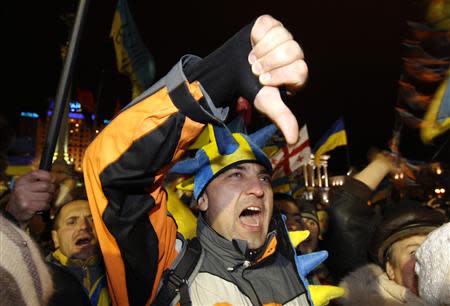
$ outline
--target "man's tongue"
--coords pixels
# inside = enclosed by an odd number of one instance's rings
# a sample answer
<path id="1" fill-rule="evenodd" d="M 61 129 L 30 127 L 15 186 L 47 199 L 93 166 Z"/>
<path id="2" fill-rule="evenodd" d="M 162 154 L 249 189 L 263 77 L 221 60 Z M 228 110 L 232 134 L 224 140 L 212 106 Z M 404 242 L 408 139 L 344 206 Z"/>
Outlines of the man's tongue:
<path id="1" fill-rule="evenodd" d="M 255 211 L 245 210 L 245 211 L 241 213 L 240 218 L 241 222 L 246 225 L 256 227 L 260 226 L 261 220 L 261 212 L 257 211 Z"/>

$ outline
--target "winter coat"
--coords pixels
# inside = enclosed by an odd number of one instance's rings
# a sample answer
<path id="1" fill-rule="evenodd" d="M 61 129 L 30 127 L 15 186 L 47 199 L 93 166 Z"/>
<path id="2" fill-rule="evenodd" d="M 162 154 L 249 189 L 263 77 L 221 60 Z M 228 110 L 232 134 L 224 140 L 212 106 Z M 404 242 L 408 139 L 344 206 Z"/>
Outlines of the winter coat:
<path id="1" fill-rule="evenodd" d="M 367 264 L 352 272 L 342 280 L 339 286 L 345 288 L 346 294 L 338 300 L 338 305 L 349 306 L 399 306 L 403 305 L 412 306 L 426 306 L 428 304 L 422 300 L 407 288 L 399 285 L 388 278 L 387 274 L 377 265 L 373 264 Z"/>
<path id="2" fill-rule="evenodd" d="M 59 279 L 62 283 L 72 283 L 72 288 L 67 288 L 67 284 L 64 289 L 57 294 L 63 298 L 65 294 L 69 294 L 69 289 L 74 290 L 76 286 L 82 289 L 83 296 L 83 300 L 89 299 L 90 301 L 89 305 L 98 306 L 106 306 L 111 304 L 107 288 L 106 276 L 105 275 L 103 265 L 97 256 L 93 256 L 87 260 L 73 259 L 67 258 L 59 249 L 48 256 L 47 260 L 49 264 L 58 267 L 66 272 L 65 276 L 61 271 L 58 275 Z M 76 279 L 76 283 L 72 282 L 74 281 L 73 277 Z M 57 270 L 54 267 L 53 270 Z"/>
<path id="3" fill-rule="evenodd" d="M 369 199 L 372 191 L 367 185 L 355 179 L 348 177 L 344 185 L 335 192 L 331 200 L 331 204 L 328 210 L 329 220 L 328 229 L 321 244 L 321 248 L 329 251 L 329 256 L 325 264 L 334 280 L 339 281 L 350 272 L 361 266 L 365 265 L 368 261 L 368 257 L 367 252 L 372 235 L 381 218 L 377 211 L 366 204 Z"/>
<path id="4" fill-rule="evenodd" d="M 7 305 L 46 306 L 54 291 L 54 285 L 48 268 L 37 245 L 32 240 L 24 231 L 15 225 L 0 214 L 0 305 Z"/>

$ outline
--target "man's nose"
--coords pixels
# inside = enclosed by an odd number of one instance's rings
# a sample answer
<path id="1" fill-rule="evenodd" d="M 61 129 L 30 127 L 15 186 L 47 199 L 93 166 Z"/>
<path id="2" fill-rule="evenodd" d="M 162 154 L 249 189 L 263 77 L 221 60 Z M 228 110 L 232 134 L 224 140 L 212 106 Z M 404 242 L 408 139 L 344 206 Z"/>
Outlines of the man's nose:
<path id="1" fill-rule="evenodd" d="M 249 178 L 247 182 L 243 187 L 246 188 L 248 194 L 252 194 L 258 197 L 262 197 L 264 195 L 265 189 L 264 183 L 260 178 L 256 177 L 257 178 Z"/>
<path id="2" fill-rule="evenodd" d="M 299 221 L 298 223 L 302 231 L 303 230 L 309 230 L 308 226 L 307 225 L 304 221 Z"/>
<path id="3" fill-rule="evenodd" d="M 88 230 L 88 231 L 92 230 L 92 227 L 90 221 L 86 218 L 81 218 L 80 222 L 79 223 L 79 228 L 81 229 Z"/>

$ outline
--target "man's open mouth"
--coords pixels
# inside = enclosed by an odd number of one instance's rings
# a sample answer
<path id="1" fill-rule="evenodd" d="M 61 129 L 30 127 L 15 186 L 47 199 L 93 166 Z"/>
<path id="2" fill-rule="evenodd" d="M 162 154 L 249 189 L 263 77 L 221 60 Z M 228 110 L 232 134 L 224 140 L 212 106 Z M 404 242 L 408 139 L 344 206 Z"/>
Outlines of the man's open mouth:
<path id="1" fill-rule="evenodd" d="M 92 240 L 92 238 L 84 237 L 85 238 L 81 238 L 77 239 L 75 244 L 80 247 L 84 247 L 90 245 Z"/>
<path id="2" fill-rule="evenodd" d="M 254 206 L 250 206 L 243 210 L 239 216 L 240 221 L 245 225 L 251 227 L 257 227 L 261 226 L 263 217 L 262 210 L 260 207 Z"/>

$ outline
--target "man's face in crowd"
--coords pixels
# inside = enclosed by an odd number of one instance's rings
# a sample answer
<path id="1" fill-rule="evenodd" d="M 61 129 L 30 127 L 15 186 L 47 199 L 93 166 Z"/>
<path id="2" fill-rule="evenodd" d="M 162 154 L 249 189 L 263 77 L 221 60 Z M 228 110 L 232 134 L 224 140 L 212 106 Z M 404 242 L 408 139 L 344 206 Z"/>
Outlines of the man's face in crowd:
<path id="1" fill-rule="evenodd" d="M 288 231 L 297 231 L 302 230 L 301 218 L 300 211 L 296 204 L 293 202 L 289 200 L 281 199 L 283 200 L 277 200 L 276 199 L 275 204 L 278 208 L 286 217 L 286 224 Z"/>
<path id="2" fill-rule="evenodd" d="M 255 249 L 261 247 L 265 242 L 273 209 L 273 195 L 271 183 L 271 176 L 263 166 L 255 163 L 243 163 L 229 169 L 211 181 L 205 191 L 200 197 L 198 202 L 200 210 L 205 211 L 205 217 L 210 226 L 219 234 L 228 240 L 237 239 L 246 240 L 250 249 Z"/>
<path id="3" fill-rule="evenodd" d="M 417 285 L 418 287 L 417 276 L 414 271 L 415 263 L 415 252 L 424 241 L 427 235 L 415 235 L 396 242 L 391 246 L 390 255 L 386 264 L 386 272 L 389 278 L 398 284 L 408 288 L 417 295 L 418 294 Z"/>
<path id="4" fill-rule="evenodd" d="M 88 202 L 84 200 L 77 200 L 64 205 L 57 217 L 55 227 L 51 234 L 56 248 L 59 248 L 62 253 L 69 258 L 86 259 L 97 253 L 98 249 L 98 241 L 94 230 L 92 216 L 89 207 Z"/>
<path id="5" fill-rule="evenodd" d="M 301 222 L 301 226 L 303 230 L 307 230 L 311 233 L 310 234 L 306 240 L 302 242 L 299 246 L 301 252 L 304 254 L 310 253 L 316 251 L 318 247 L 320 231 L 319 225 L 313 220 L 309 218 L 302 217 Z"/>

